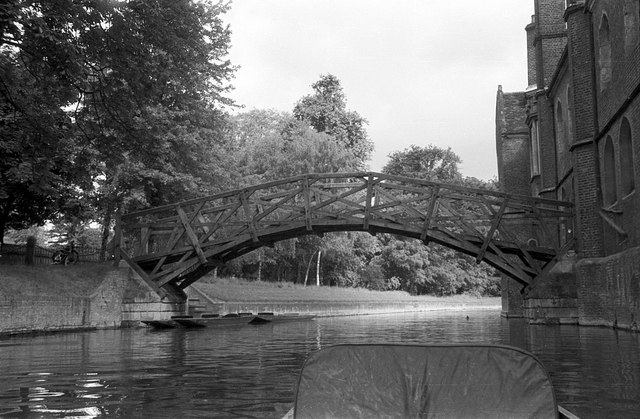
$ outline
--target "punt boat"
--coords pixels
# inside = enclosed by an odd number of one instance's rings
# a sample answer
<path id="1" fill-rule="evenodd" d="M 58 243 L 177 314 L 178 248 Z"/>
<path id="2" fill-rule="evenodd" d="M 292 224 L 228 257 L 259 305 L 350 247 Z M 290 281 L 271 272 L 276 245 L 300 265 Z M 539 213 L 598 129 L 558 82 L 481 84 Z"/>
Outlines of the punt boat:
<path id="1" fill-rule="evenodd" d="M 352 344 L 327 347 L 310 355 L 298 376 L 294 405 L 283 419 L 304 418 L 359 418 L 363 419 L 386 418 L 436 418 L 501 419 L 537 418 L 578 419 L 575 415 L 558 405 L 550 377 L 538 359 L 529 352 L 514 347 L 498 345 L 433 345 Z"/>
<path id="2" fill-rule="evenodd" d="M 204 314 L 200 317 L 186 316 L 172 316 L 170 320 L 142 320 L 143 323 L 155 329 L 185 328 L 192 329 L 211 327 L 222 327 L 235 326 L 256 325 L 285 322 L 310 320 L 316 317 L 313 315 L 302 315 L 297 313 L 277 314 L 270 312 L 262 312 L 257 314 L 249 313 L 232 313 L 224 315 Z"/>

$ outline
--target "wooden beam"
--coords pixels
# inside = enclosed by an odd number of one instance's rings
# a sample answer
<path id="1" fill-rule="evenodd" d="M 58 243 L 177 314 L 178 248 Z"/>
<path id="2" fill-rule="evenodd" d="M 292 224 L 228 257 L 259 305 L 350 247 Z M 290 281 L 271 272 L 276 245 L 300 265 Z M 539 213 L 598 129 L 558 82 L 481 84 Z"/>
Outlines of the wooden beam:
<path id="1" fill-rule="evenodd" d="M 307 231 L 313 231 L 312 220 L 311 201 L 309 180 L 306 176 L 303 180 L 303 192 L 304 206 L 305 226 Z"/>
<path id="2" fill-rule="evenodd" d="M 199 264 L 199 260 L 193 258 L 186 261 L 181 265 L 180 265 L 174 269 L 168 270 L 166 275 L 161 278 L 156 279 L 157 283 L 161 286 L 165 285 L 179 277 L 183 273 Z"/>
<path id="3" fill-rule="evenodd" d="M 431 199 L 429 205 L 425 214 L 424 226 L 420 238 L 426 246 L 428 243 L 427 237 L 431 222 L 432 217 L 437 205 L 438 197 L 440 189 L 440 185 L 437 185 L 432 188 L 432 192 Z"/>
<path id="4" fill-rule="evenodd" d="M 140 268 L 137 264 L 133 262 L 125 252 L 122 252 L 121 256 L 130 267 L 142 278 L 144 282 L 148 285 L 162 298 L 167 297 L 167 292 L 159 286 L 154 281 L 150 279 L 146 272 Z"/>
<path id="5" fill-rule="evenodd" d="M 480 251 L 476 258 L 476 263 L 480 263 L 482 260 L 489 244 L 492 239 L 495 232 L 500 224 L 503 215 L 507 206 L 509 198 L 504 198 L 499 210 L 494 216 L 494 220 L 489 231 L 486 236 Z"/>
<path id="6" fill-rule="evenodd" d="M 179 217 L 187 235 L 201 263 L 206 264 L 207 260 L 200 246 L 198 238 L 192 228 L 186 214 L 182 208 L 178 206 L 177 210 Z"/>
<path id="7" fill-rule="evenodd" d="M 244 190 L 240 192 L 239 196 L 244 210 L 247 226 L 250 232 L 251 237 L 254 242 L 259 242 L 256 228 L 254 218 L 250 210 L 248 201 Z"/>
<path id="8" fill-rule="evenodd" d="M 201 239 L 201 242 L 208 240 L 220 227 L 224 225 L 231 216 L 235 214 L 242 205 L 241 201 L 237 200 L 235 204 L 224 212 L 219 215 L 218 219 L 215 223 L 211 228 L 209 232 L 204 235 Z"/>
<path id="9" fill-rule="evenodd" d="M 149 252 L 149 240 L 151 235 L 151 231 L 153 231 L 148 227 L 142 227 L 141 230 L 141 242 L 139 252 L 139 254 L 148 254 Z"/>

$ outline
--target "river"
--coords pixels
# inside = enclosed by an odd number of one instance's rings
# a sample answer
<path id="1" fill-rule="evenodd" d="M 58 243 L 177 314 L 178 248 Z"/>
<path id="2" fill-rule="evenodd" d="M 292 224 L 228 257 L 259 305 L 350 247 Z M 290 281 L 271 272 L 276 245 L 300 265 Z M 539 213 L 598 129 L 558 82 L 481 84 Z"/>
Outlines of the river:
<path id="1" fill-rule="evenodd" d="M 316 320 L 230 328 L 154 331 L 146 329 L 106 330 L 4 338 L 0 340 L 0 418 L 78 417 L 169 418 L 183 417 L 230 418 L 280 418 L 290 409 L 298 372 L 308 354 L 326 346 L 341 343 L 493 343 L 513 345 L 534 352 L 549 370 L 560 403 L 582 418 L 640 418 L 640 334 L 601 328 L 581 328 L 573 326 L 530 326 L 521 320 L 503 320 L 497 311 L 431 312 L 390 315 L 320 318 Z"/>

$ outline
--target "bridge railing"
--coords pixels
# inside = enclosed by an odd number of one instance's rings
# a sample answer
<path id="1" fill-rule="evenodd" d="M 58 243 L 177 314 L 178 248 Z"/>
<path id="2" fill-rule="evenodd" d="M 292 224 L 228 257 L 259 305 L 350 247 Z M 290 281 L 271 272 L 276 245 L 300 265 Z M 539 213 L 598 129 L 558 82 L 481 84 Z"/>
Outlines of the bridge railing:
<path id="1" fill-rule="evenodd" d="M 535 265 L 534 260 L 550 258 L 561 250 L 559 239 L 561 226 L 573 223 L 572 203 L 548 200 L 389 175 L 368 172 L 360 173 L 309 174 L 126 214 L 121 219 L 123 257 L 160 284 L 178 280 L 203 267 L 234 258 L 264 245 L 304 234 L 349 230 L 402 234 L 428 242 L 433 241 L 476 255 L 478 261 L 491 257 L 504 259 L 506 254 L 516 252 L 526 265 Z"/>

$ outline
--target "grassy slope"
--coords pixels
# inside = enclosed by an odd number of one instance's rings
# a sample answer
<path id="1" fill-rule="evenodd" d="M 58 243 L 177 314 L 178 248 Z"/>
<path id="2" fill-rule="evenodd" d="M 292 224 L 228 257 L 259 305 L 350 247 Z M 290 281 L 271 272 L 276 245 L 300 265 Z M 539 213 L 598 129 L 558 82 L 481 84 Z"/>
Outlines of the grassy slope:
<path id="1" fill-rule="evenodd" d="M 225 301 L 286 302 L 321 301 L 345 302 L 349 301 L 410 302 L 430 302 L 472 303 L 500 305 L 500 298 L 479 298 L 465 295 L 449 297 L 421 296 L 414 297 L 405 292 L 399 291 L 380 292 L 353 288 L 304 286 L 287 282 L 274 283 L 270 282 L 247 281 L 242 279 L 205 277 L 194 285 L 210 297 Z M 89 296 L 95 291 L 102 281 L 106 272 L 114 268 L 109 264 L 82 264 L 73 266 L 45 265 L 27 267 L 23 265 L 0 265 L 0 294 L 22 297 L 41 295 L 51 296 L 56 295 Z"/>
<path id="2" fill-rule="evenodd" d="M 194 285 L 210 297 L 226 301 L 266 301 L 270 302 L 287 301 L 332 301 L 336 302 L 346 301 L 413 302 L 427 302 L 431 301 L 459 303 L 469 302 L 500 305 L 500 297 L 486 298 L 480 298 L 464 295 L 449 297 L 421 296 L 411 296 L 407 293 L 402 291 L 389 291 L 383 292 L 352 288 L 304 286 L 287 282 L 275 283 L 252 281 L 247 281 L 239 279 L 205 277 Z"/>
<path id="3" fill-rule="evenodd" d="M 0 294 L 24 297 L 39 295 L 57 295 L 88 296 L 92 294 L 104 279 L 104 274 L 113 267 L 109 264 L 81 264 L 72 266 L 52 265 L 42 265 L 32 266 L 0 264 Z"/>

